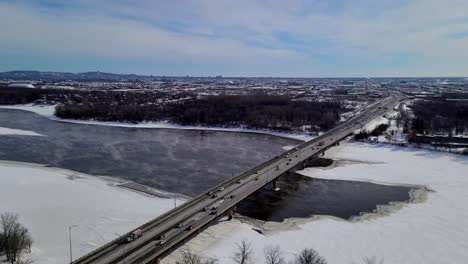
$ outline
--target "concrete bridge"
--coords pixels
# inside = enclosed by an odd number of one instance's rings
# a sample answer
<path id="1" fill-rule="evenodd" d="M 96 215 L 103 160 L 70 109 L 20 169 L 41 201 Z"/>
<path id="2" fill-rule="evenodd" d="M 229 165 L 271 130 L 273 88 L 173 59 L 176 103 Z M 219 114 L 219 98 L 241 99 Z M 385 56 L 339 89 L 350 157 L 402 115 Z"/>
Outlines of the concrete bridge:
<path id="1" fill-rule="evenodd" d="M 350 135 L 356 130 L 361 128 L 367 123 L 393 109 L 403 97 L 397 94 L 393 94 L 378 102 L 374 103 L 359 111 L 353 118 L 322 135 L 298 146 L 288 151 L 216 186 L 194 198 L 117 239 L 74 261 L 75 264 L 97 263 L 101 264 L 118 263 L 158 263 L 165 256 L 213 223 L 223 216 L 232 217 L 238 204 L 243 200 L 260 189 L 271 183 L 273 184 L 273 188 L 277 188 L 276 184 L 278 177 L 295 170 L 305 167 L 308 161 L 316 156 L 321 155 L 328 149 L 338 144 L 342 140 Z M 129 243 L 121 243 L 124 239 L 138 229 L 142 231 L 141 237 Z"/>

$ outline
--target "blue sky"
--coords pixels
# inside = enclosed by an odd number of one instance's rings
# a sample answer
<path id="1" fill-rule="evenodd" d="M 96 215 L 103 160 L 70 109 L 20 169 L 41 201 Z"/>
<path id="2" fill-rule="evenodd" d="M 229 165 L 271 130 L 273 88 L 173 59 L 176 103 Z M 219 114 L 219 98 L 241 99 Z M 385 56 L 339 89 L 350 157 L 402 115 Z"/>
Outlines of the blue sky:
<path id="1" fill-rule="evenodd" d="M 299 0 L 169 0 L 165 1 L 147 0 L 0 0 L 0 71 L 27 69 L 32 70 L 79 72 L 99 70 L 107 72 L 170 75 L 214 76 L 220 74 L 227 76 L 341 77 L 416 76 L 468 76 L 468 0 Z"/>

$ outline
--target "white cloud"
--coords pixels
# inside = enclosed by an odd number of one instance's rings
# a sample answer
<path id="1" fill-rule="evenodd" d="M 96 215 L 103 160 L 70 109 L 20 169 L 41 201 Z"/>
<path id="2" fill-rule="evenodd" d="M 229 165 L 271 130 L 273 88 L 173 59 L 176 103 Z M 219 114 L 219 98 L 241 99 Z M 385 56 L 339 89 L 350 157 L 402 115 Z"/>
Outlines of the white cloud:
<path id="1" fill-rule="evenodd" d="M 277 64 L 284 63 L 284 71 L 293 68 L 298 70 L 297 75 L 327 74 L 307 63 L 320 56 L 332 57 L 338 65 L 348 65 L 354 61 L 365 64 L 355 68 L 380 75 L 394 75 L 396 66 L 388 63 L 408 55 L 408 65 L 397 65 L 404 75 L 465 75 L 468 52 L 467 38 L 451 38 L 450 35 L 468 31 L 468 0 L 378 0 L 357 0 L 352 2 L 341 0 L 293 0 L 289 1 L 261 0 L 188 0 L 160 1 L 142 0 L 138 1 L 124 0 L 73 0 L 73 7 L 64 8 L 59 15 L 55 10 L 35 9 L 26 4 L 0 4 L 1 48 L 9 47 L 16 50 L 57 54 L 73 53 L 94 56 L 123 57 L 183 63 L 198 63 Z M 333 71 L 341 75 L 351 75 L 355 69 L 339 69 Z M 278 33 L 286 32 L 294 39 L 286 40 L 278 38 Z M 381 61 L 376 70 L 374 60 Z"/>
<path id="2" fill-rule="evenodd" d="M 59 55 L 73 53 L 77 55 L 141 58 L 183 61 L 200 60 L 207 62 L 230 61 L 247 63 L 254 59 L 261 61 L 298 59 L 297 52 L 284 49 L 270 49 L 251 47 L 239 41 L 221 37 L 217 38 L 183 34 L 170 31 L 141 22 L 127 19 L 106 16 L 84 15 L 67 13 L 61 14 L 41 12 L 37 10 L 23 6 L 0 4 L 0 31 L 2 32 L 0 45 L 1 49 L 24 50 L 33 52 Z"/>

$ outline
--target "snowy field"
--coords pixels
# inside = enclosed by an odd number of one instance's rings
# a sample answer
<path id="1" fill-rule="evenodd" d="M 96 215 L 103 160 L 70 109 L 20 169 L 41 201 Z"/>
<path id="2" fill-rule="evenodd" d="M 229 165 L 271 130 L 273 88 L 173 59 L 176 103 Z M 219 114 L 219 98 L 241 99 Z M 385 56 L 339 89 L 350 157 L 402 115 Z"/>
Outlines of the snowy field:
<path id="1" fill-rule="evenodd" d="M 14 129 L 2 127 L 0 127 L 0 135 L 17 135 L 34 136 L 44 136 L 44 135 L 37 133 L 33 131 L 26 130 Z"/>
<path id="2" fill-rule="evenodd" d="M 431 192 L 419 192 L 416 202 L 408 204 L 398 204 L 382 207 L 379 214 L 366 215 L 355 221 L 347 221 L 329 217 L 320 217 L 316 219 L 291 219 L 281 224 L 266 223 L 263 227 L 266 231 L 264 236 L 253 230 L 251 225 L 241 221 L 224 222 L 209 228 L 187 245 L 194 252 L 204 256 L 215 257 L 222 263 L 233 263 L 230 258 L 235 250 L 235 243 L 245 239 L 251 242 L 255 252 L 255 263 L 264 263 L 263 248 L 272 245 L 278 245 L 283 249 L 285 260 L 291 260 L 297 252 L 306 247 L 314 248 L 331 263 L 363 263 L 363 258 L 373 256 L 384 259 L 384 263 L 413 264 L 468 263 L 468 194 L 468 158 L 462 156 L 424 150 L 383 145 L 376 145 L 352 143 L 345 143 L 331 151 L 328 155 L 336 159 L 353 160 L 340 167 L 320 168 L 308 168 L 300 173 L 314 178 L 363 181 L 391 185 L 405 185 L 426 187 Z M 165 261 L 169 263 L 178 257 L 176 252 Z"/>
<path id="3" fill-rule="evenodd" d="M 78 173 L 71 171 L 31 164 L 0 161 L 0 213 L 7 212 L 15 212 L 20 214 L 20 220 L 30 231 L 34 240 L 32 253 L 25 256 L 38 264 L 61 264 L 69 262 L 68 226 L 77 225 L 72 231 L 73 237 L 73 255 L 75 259 L 116 238 L 116 234 L 122 234 L 173 208 L 175 200 L 169 199 L 157 198 L 114 186 L 113 182 L 105 181 L 99 178 Z M 181 204 L 180 199 L 176 204 Z"/>
<path id="4" fill-rule="evenodd" d="M 264 134 L 293 139 L 304 141 L 307 141 L 314 138 L 315 136 L 305 133 L 285 133 L 266 130 L 258 130 L 238 127 L 240 128 L 209 127 L 207 126 L 183 126 L 165 121 L 157 122 L 142 122 L 136 123 L 114 122 L 109 122 L 89 120 L 62 119 L 54 116 L 55 109 L 55 105 L 48 105 L 44 106 L 38 105 L 27 104 L 25 105 L 1 105 L 0 109 L 14 109 L 28 111 L 36 113 L 53 120 L 62 122 L 91 125 L 98 125 L 120 127 L 143 128 L 158 128 L 171 129 L 194 130 L 219 131 L 231 132 Z"/>

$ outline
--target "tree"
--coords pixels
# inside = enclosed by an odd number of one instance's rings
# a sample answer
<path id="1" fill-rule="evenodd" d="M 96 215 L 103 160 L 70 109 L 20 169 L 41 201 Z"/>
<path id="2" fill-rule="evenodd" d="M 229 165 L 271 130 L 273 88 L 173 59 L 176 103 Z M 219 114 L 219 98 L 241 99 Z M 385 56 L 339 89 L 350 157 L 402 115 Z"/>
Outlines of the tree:
<path id="1" fill-rule="evenodd" d="M 179 264 L 202 264 L 202 260 L 201 259 L 198 255 L 194 254 L 189 250 L 188 249 L 182 251 L 182 258 L 180 262 L 176 262 Z"/>
<path id="2" fill-rule="evenodd" d="M 182 252 L 182 257 L 181 261 L 175 262 L 178 264 L 217 264 L 218 262 L 218 260 L 214 258 L 207 258 L 204 260 L 199 256 L 193 253 L 188 249 L 183 251 Z"/>
<path id="3" fill-rule="evenodd" d="M 313 249 L 309 248 L 307 250 L 307 248 L 303 250 L 296 256 L 295 264 L 327 264 L 327 261 L 322 257 L 318 254 L 318 252 Z"/>
<path id="4" fill-rule="evenodd" d="M 364 264 L 382 264 L 384 263 L 384 259 L 382 258 L 383 259 L 378 259 L 374 256 L 372 257 L 364 258 L 363 260 Z"/>
<path id="5" fill-rule="evenodd" d="M 270 246 L 264 249 L 265 257 L 266 261 L 264 262 L 267 264 L 284 264 L 285 262 L 282 256 L 282 253 L 279 247 L 279 246 Z"/>
<path id="6" fill-rule="evenodd" d="M 28 229 L 19 223 L 19 215 L 14 213 L 10 213 L 6 212 L 0 216 L 0 239 L 2 240 L 0 243 L 1 248 L 0 252 L 4 252 L 6 256 L 8 262 L 13 263 L 20 261 L 22 253 L 26 250 L 30 250 L 33 241 Z"/>
<path id="7" fill-rule="evenodd" d="M 232 258 L 237 264 L 245 264 L 249 263 L 252 259 L 253 255 L 251 244 L 246 241 L 247 240 L 243 240 L 239 243 L 236 243 L 237 248 L 237 252 L 235 252 Z"/>

